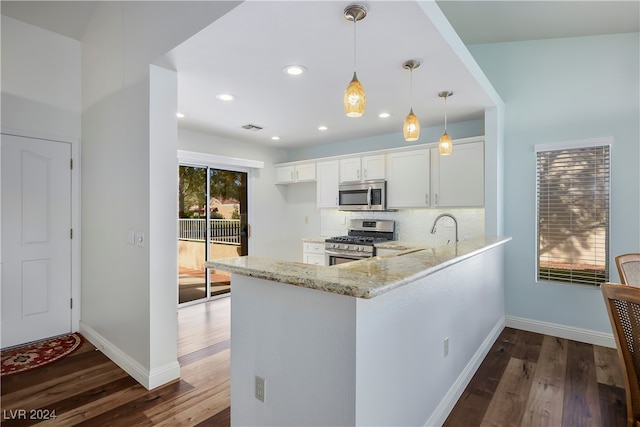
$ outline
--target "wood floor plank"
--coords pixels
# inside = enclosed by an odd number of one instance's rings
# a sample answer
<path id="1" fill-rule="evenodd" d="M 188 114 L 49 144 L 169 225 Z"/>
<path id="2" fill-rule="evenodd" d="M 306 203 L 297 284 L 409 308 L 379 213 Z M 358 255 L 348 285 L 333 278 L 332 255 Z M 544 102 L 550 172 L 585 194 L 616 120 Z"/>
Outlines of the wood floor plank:
<path id="1" fill-rule="evenodd" d="M 602 423 L 595 365 L 595 359 L 592 345 L 569 340 L 567 357 L 570 362 L 567 366 L 567 372 L 565 385 L 562 426 L 570 426 L 601 427 Z"/>
<path id="2" fill-rule="evenodd" d="M 598 393 L 600 400 L 601 418 L 603 426 L 626 426 L 626 398 L 624 389 L 611 385 L 599 383 L 598 386 Z"/>
<path id="3" fill-rule="evenodd" d="M 496 340 L 485 359 L 462 394 L 456 406 L 449 415 L 443 427 L 453 427 L 465 425 L 474 426 L 480 425 L 497 387 L 510 359 L 516 344 L 517 330 L 510 328 L 505 328 Z"/>
<path id="4" fill-rule="evenodd" d="M 544 336 L 530 394 L 527 403 L 521 426 L 526 427 L 537 426 L 541 427 L 548 426 L 560 426 L 562 422 L 562 415 L 565 378 L 566 374 L 567 352 L 567 340 L 548 336 Z"/>
<path id="5" fill-rule="evenodd" d="M 221 411 L 210 418 L 199 423 L 194 427 L 225 427 L 230 426 L 230 406 Z"/>
<path id="6" fill-rule="evenodd" d="M 544 335 L 532 332 L 521 330 L 517 330 L 518 337 L 517 338 L 517 344 L 513 350 L 512 357 L 534 363 L 538 360 Z"/>
<path id="7" fill-rule="evenodd" d="M 625 387 L 621 369 L 620 368 L 620 360 L 616 349 L 599 346 L 594 346 L 594 353 L 596 369 L 596 375 L 598 383 L 610 385 L 622 388 Z"/>
<path id="8" fill-rule="evenodd" d="M 509 361 L 509 362 L 500 382 L 493 396 L 490 404 L 481 423 L 482 426 L 520 426 L 523 418 L 526 405 L 533 380 L 533 376 L 536 368 L 536 364 L 532 362 L 513 357 Z"/>

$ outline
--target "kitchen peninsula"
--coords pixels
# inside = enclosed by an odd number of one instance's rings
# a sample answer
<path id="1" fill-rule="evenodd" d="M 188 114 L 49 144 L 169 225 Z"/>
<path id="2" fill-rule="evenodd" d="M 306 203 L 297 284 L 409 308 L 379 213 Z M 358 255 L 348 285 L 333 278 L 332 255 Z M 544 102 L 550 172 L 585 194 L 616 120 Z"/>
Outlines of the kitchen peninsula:
<path id="1" fill-rule="evenodd" d="M 329 267 L 253 257 L 237 257 L 206 262 L 206 266 L 232 272 L 231 325 L 231 420 L 234 425 L 419 425 L 441 424 L 504 326 L 504 286 L 502 277 L 504 245 L 511 238 L 485 237 L 433 248 L 418 245 L 396 246 L 396 253 Z M 256 376 L 265 379 L 264 402 L 255 397 Z"/>

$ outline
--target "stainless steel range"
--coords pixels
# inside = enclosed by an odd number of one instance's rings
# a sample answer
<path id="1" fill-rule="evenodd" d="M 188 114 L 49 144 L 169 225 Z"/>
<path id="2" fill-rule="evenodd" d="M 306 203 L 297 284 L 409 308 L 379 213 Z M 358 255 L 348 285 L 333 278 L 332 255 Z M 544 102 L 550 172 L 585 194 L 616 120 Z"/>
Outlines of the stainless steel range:
<path id="1" fill-rule="evenodd" d="M 332 237 L 325 240 L 325 251 L 326 265 L 335 265 L 357 260 L 363 259 L 375 256 L 375 244 L 395 239 L 395 221 L 391 220 L 373 220 L 353 219 L 349 221 L 348 235 Z"/>

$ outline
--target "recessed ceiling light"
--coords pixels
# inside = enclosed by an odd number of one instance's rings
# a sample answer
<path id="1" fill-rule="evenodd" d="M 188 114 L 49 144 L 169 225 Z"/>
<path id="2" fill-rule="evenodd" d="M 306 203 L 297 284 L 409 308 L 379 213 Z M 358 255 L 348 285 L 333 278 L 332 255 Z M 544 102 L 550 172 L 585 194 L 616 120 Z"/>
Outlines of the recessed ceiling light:
<path id="1" fill-rule="evenodd" d="M 177 114 L 176 112 L 176 117 L 179 118 L 183 118 L 186 116 L 182 113 L 178 112 Z"/>
<path id="2" fill-rule="evenodd" d="M 225 93 L 221 93 L 221 94 L 216 95 L 216 98 L 223 101 L 230 101 L 234 99 L 234 96 L 230 94 Z"/>
<path id="3" fill-rule="evenodd" d="M 319 125 L 318 130 L 324 131 L 328 129 L 328 127 L 323 125 L 321 126 L 320 127 Z"/>
<path id="4" fill-rule="evenodd" d="M 386 118 L 390 117 L 390 114 L 386 112 L 385 112 L 378 114 L 378 117 L 382 118 Z"/>
<path id="5" fill-rule="evenodd" d="M 280 137 L 278 136 L 272 136 L 271 139 L 274 140 L 280 140 Z"/>
<path id="6" fill-rule="evenodd" d="M 299 65 L 289 65 L 285 67 L 284 66 L 283 72 L 284 72 L 289 75 L 294 76 L 298 76 L 305 73 L 307 69 L 303 66 Z"/>

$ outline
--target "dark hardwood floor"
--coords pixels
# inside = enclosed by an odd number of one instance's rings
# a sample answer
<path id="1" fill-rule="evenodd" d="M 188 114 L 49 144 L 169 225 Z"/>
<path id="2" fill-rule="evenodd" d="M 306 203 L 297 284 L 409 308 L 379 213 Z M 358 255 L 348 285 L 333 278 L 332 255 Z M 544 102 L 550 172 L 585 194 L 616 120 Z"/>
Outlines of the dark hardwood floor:
<path id="1" fill-rule="evenodd" d="M 180 309 L 178 317 L 180 380 L 149 392 L 88 343 L 68 358 L 37 370 L 1 379 L 2 426 L 46 425 L 63 426 L 230 426 L 230 352 L 229 297 Z M 518 330 L 505 328 L 447 419 L 445 426 L 565 426 L 625 426 L 626 403 L 616 350 Z M 25 409 L 28 418 L 31 410 L 43 409 L 56 414 L 56 420 L 18 419 L 16 410 Z"/>

